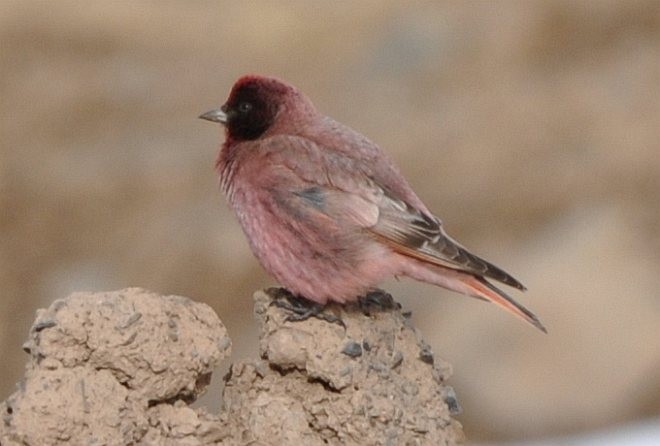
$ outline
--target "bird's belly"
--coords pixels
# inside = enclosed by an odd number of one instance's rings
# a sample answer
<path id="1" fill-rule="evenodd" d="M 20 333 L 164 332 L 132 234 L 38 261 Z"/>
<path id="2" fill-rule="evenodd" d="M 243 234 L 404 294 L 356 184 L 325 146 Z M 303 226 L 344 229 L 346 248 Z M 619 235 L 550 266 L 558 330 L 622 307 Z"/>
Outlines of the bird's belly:
<path id="1" fill-rule="evenodd" d="M 230 200 L 253 252 L 267 272 L 290 291 L 321 304 L 333 301 L 342 303 L 352 301 L 372 289 L 382 280 L 392 274 L 387 267 L 388 250 L 363 234 L 342 233 L 336 228 L 322 228 L 301 216 L 295 218 L 280 211 L 275 203 L 251 193 L 234 194 L 234 200 Z"/>

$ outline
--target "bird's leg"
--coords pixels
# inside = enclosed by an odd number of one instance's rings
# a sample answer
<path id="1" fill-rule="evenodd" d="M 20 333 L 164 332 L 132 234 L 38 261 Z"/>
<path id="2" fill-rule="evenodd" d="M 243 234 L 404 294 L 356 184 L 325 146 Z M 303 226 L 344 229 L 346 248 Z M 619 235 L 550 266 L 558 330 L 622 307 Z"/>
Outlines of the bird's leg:
<path id="1" fill-rule="evenodd" d="M 345 328 L 344 322 L 339 317 L 324 312 L 325 306 L 312 301 L 301 296 L 294 295 L 289 291 L 283 288 L 279 288 L 273 297 L 275 298 L 270 304 L 291 312 L 284 320 L 292 322 L 303 321 L 313 317 L 323 320 L 330 323 L 336 323 Z"/>

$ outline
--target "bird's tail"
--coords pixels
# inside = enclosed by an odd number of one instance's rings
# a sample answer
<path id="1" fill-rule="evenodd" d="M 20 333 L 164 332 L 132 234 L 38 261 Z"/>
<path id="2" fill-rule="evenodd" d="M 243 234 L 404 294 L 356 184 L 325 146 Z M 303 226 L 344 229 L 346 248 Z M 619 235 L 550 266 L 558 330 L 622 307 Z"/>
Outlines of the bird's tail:
<path id="1" fill-rule="evenodd" d="M 545 333 L 548 331 L 533 313 L 482 277 L 466 272 L 423 263 L 406 259 L 403 265 L 404 274 L 416 279 L 437 285 L 474 297 L 497 304 L 504 309 L 526 321 Z"/>
<path id="2" fill-rule="evenodd" d="M 523 319 L 545 333 L 548 332 L 536 315 L 502 291 L 481 277 L 476 277 L 467 274 L 460 278 L 462 283 L 473 291 L 469 294 L 496 304 L 513 314 Z"/>

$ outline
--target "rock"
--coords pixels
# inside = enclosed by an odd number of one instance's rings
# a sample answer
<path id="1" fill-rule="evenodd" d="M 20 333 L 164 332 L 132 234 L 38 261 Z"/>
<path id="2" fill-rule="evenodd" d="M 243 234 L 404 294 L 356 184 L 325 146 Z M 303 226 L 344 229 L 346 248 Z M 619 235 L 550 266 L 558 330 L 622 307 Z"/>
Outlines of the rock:
<path id="1" fill-rule="evenodd" d="M 139 288 L 107 293 L 77 293 L 54 302 L 47 310 L 40 310 L 24 348 L 30 356 L 25 375 L 16 392 L 1 404 L 0 445 L 221 445 L 247 444 L 362 445 L 453 445 L 462 441 L 462 426 L 450 417 L 459 407 L 452 389 L 444 384 L 451 368 L 437 358 L 432 362 L 423 360 L 426 345 L 389 294 L 344 307 L 334 305 L 323 310 L 341 319 L 343 325 L 323 317 L 294 322 L 287 321 L 288 310 L 272 305 L 281 293 L 276 289 L 255 293 L 255 314 L 261 326 L 261 359 L 233 364 L 225 379 L 224 408 L 218 415 L 189 405 L 207 388 L 213 368 L 229 354 L 231 343 L 220 320 L 208 306 L 177 296 L 159 296 Z"/>
<path id="2" fill-rule="evenodd" d="M 163 438 L 181 439 L 187 431 L 191 435 L 204 426 L 202 422 L 189 423 L 192 414 L 180 410 L 175 422 L 166 431 L 160 428 L 165 417 L 154 417 L 154 413 L 164 413 L 163 404 L 173 408 L 173 401 L 194 401 L 208 384 L 212 371 L 230 352 L 230 342 L 223 325 L 209 306 L 178 296 L 160 296 L 141 289 L 134 288 L 110 293 L 78 293 L 56 301 L 46 310 L 40 310 L 24 348 L 30 355 L 24 379 L 14 394 L 1 405 L 4 423 L 0 444 L 54 445 L 63 444 L 133 444 L 149 434 L 149 438 Z"/>
<path id="3" fill-rule="evenodd" d="M 261 326 L 261 361 L 237 363 L 232 366 L 225 388 L 225 405 L 236 438 L 268 444 L 351 445 L 384 445 L 415 444 L 442 445 L 459 443 L 463 437 L 460 425 L 450 417 L 447 395 L 451 395 L 452 411 L 457 403 L 453 392 L 444 384 L 450 373 L 449 365 L 438 359 L 431 363 L 422 359 L 427 348 L 418 331 L 411 326 L 397 305 L 384 305 L 375 309 L 371 298 L 368 312 L 363 311 L 365 302 L 347 306 L 332 305 L 327 309 L 342 320 L 346 328 L 315 318 L 299 322 L 286 322 L 287 311 L 270 304 L 277 294 L 273 292 L 255 293 L 255 314 Z M 360 344 L 370 346 L 357 351 Z"/>

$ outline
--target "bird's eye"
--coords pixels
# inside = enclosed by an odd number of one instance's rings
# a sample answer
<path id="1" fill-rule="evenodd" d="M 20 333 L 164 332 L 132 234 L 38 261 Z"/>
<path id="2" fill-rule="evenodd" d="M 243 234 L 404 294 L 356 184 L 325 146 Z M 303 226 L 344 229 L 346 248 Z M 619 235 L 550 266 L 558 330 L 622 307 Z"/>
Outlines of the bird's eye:
<path id="1" fill-rule="evenodd" d="M 249 102 L 243 101 L 245 102 L 240 102 L 237 107 L 239 112 L 243 114 L 246 114 L 251 111 L 253 107 L 251 103 Z"/>

